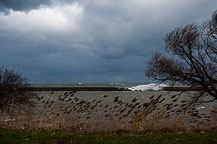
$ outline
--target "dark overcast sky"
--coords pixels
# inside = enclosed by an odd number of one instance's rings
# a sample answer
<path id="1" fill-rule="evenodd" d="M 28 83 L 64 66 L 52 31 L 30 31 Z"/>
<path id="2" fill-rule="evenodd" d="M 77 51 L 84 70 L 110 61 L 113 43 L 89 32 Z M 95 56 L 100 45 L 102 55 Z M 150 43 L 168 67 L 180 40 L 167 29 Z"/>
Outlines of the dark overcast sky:
<path id="1" fill-rule="evenodd" d="M 217 6 L 217 0 L 0 0 L 0 64 L 8 68 L 14 68 L 22 73 L 34 83 L 95 83 L 128 82 L 146 82 L 144 75 L 146 64 L 149 58 L 156 52 L 164 52 L 164 35 L 177 27 L 192 23 L 200 23 L 209 19 Z"/>

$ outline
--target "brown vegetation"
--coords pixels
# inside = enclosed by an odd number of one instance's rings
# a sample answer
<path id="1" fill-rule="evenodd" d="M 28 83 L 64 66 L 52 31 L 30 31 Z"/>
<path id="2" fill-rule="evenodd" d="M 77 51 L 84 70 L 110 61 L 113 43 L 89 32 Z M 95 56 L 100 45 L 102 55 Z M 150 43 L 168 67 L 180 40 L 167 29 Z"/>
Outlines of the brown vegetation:
<path id="1" fill-rule="evenodd" d="M 13 104 L 20 105 L 27 103 L 28 103 L 30 98 L 31 98 L 31 94 L 30 93 L 20 92 L 18 88 L 24 86 L 25 86 L 28 84 L 28 80 L 21 75 L 20 73 L 16 72 L 13 70 L 6 69 L 4 66 L 0 67 L 0 110 L 3 111 L 9 111 L 8 106 Z"/>
<path id="2" fill-rule="evenodd" d="M 49 93 L 39 96 L 35 95 L 35 101 L 25 106 L 17 108 L 15 105 L 11 105 L 9 113 L 4 113 L 0 126 L 13 129 L 45 130 L 65 130 L 85 133 L 106 132 L 138 132 L 161 131 L 180 131 L 182 130 L 187 131 L 196 129 L 203 130 L 217 129 L 216 119 L 217 115 L 215 110 L 213 110 L 208 113 L 201 113 L 195 108 L 190 109 L 189 111 L 185 111 L 187 101 L 183 100 L 172 101 L 178 97 L 178 96 L 173 95 L 169 97 L 161 94 L 157 95 L 153 95 L 145 101 L 142 101 L 135 97 L 128 101 L 126 101 L 119 96 L 115 96 L 107 95 L 108 97 L 104 97 L 103 95 L 92 100 L 87 100 L 80 98 L 78 98 L 74 92 L 65 92 L 61 94 L 60 92 L 47 92 Z M 111 103 L 105 100 L 112 96 L 114 100 L 122 101 L 121 103 L 115 102 Z M 55 93 L 60 95 L 55 99 L 54 95 Z M 174 97 L 171 100 L 170 97 Z"/>

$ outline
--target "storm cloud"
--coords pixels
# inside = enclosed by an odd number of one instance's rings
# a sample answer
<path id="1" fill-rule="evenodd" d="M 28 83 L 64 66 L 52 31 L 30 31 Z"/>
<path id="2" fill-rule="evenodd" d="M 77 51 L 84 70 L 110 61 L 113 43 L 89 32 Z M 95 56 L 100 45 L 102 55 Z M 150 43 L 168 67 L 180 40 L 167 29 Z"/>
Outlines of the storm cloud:
<path id="1" fill-rule="evenodd" d="M 20 71 L 34 83 L 69 83 L 80 82 L 84 83 L 125 82 L 146 82 L 144 75 L 145 67 L 148 60 L 155 52 L 164 52 L 164 35 L 177 27 L 191 23 L 200 23 L 209 19 L 211 15 L 216 9 L 217 1 L 213 0 L 206 1 L 202 0 L 175 0 L 162 0 L 158 1 L 146 0 L 94 0 L 90 1 L 80 0 L 67 0 L 63 1 L 57 0 L 20 0 L 19 2 L 15 0 L 0 1 L 0 64 L 10 68 L 14 68 Z"/>

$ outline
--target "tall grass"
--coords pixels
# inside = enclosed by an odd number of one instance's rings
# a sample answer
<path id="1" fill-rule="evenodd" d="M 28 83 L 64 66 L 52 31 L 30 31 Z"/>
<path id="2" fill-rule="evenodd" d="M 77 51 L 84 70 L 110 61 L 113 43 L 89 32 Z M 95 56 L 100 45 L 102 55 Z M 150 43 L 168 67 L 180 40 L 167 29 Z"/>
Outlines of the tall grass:
<path id="1" fill-rule="evenodd" d="M 4 128 L 16 129 L 39 130 L 49 130 L 47 131 L 62 130 L 86 133 L 96 133 L 101 132 L 105 133 L 122 132 L 148 132 L 171 131 L 180 131 L 203 130 L 211 130 L 217 128 L 217 111 L 213 110 L 205 114 L 201 113 L 196 109 L 192 107 L 187 109 L 188 101 L 179 99 L 178 95 L 166 96 L 161 94 L 149 96 L 148 101 L 143 101 L 139 100 L 135 97 L 127 101 L 117 96 L 101 96 L 101 99 L 86 100 L 78 97 L 76 97 L 76 92 L 67 92 L 59 93 L 59 97 L 55 98 L 53 96 L 56 92 L 52 92 L 46 95 L 40 96 L 35 94 L 34 98 L 27 105 L 23 105 L 19 107 L 12 103 L 8 106 L 10 110 L 9 112 L 3 112 L 0 126 Z M 106 99 L 109 98 L 113 98 L 112 105 L 111 102 L 102 101 L 102 99 Z"/>

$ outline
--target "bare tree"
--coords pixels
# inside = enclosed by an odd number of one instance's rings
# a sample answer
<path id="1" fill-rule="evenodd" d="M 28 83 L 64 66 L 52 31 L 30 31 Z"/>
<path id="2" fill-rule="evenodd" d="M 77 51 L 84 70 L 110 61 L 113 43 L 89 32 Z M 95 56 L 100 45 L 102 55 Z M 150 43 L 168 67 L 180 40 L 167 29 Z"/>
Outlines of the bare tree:
<path id="1" fill-rule="evenodd" d="M 13 70 L 9 70 L 2 66 L 0 69 L 0 110 L 4 111 L 5 110 L 7 109 L 9 105 L 13 103 L 14 104 L 20 104 L 27 103 L 30 97 L 30 95 L 21 94 L 18 88 L 22 86 L 26 86 L 28 84 L 28 80 L 25 78 L 23 78 L 21 74 L 16 72 Z"/>
<path id="2" fill-rule="evenodd" d="M 191 88 L 198 86 L 203 87 L 203 92 L 200 93 L 196 99 L 197 101 L 203 94 L 210 94 L 213 98 L 211 101 L 217 100 L 217 10 L 213 14 L 212 19 L 206 22 L 201 26 L 194 24 L 190 24 L 186 26 L 174 29 L 174 30 L 166 35 L 165 42 L 166 47 L 165 48 L 166 52 L 170 54 L 170 57 L 164 56 L 162 54 L 156 53 L 150 60 L 148 64 L 146 72 L 146 76 L 150 78 L 154 78 L 155 80 L 166 81 L 179 82 L 187 84 L 191 84 Z"/>
<path id="3" fill-rule="evenodd" d="M 212 61 L 216 63 L 217 63 L 217 56 L 216 58 L 217 53 L 217 49 L 216 45 L 217 41 L 217 11 L 215 11 L 213 15 L 211 20 L 205 23 L 204 22 L 203 28 L 202 39 L 205 45 L 206 45 L 206 49 L 205 50 L 211 61 Z"/>

